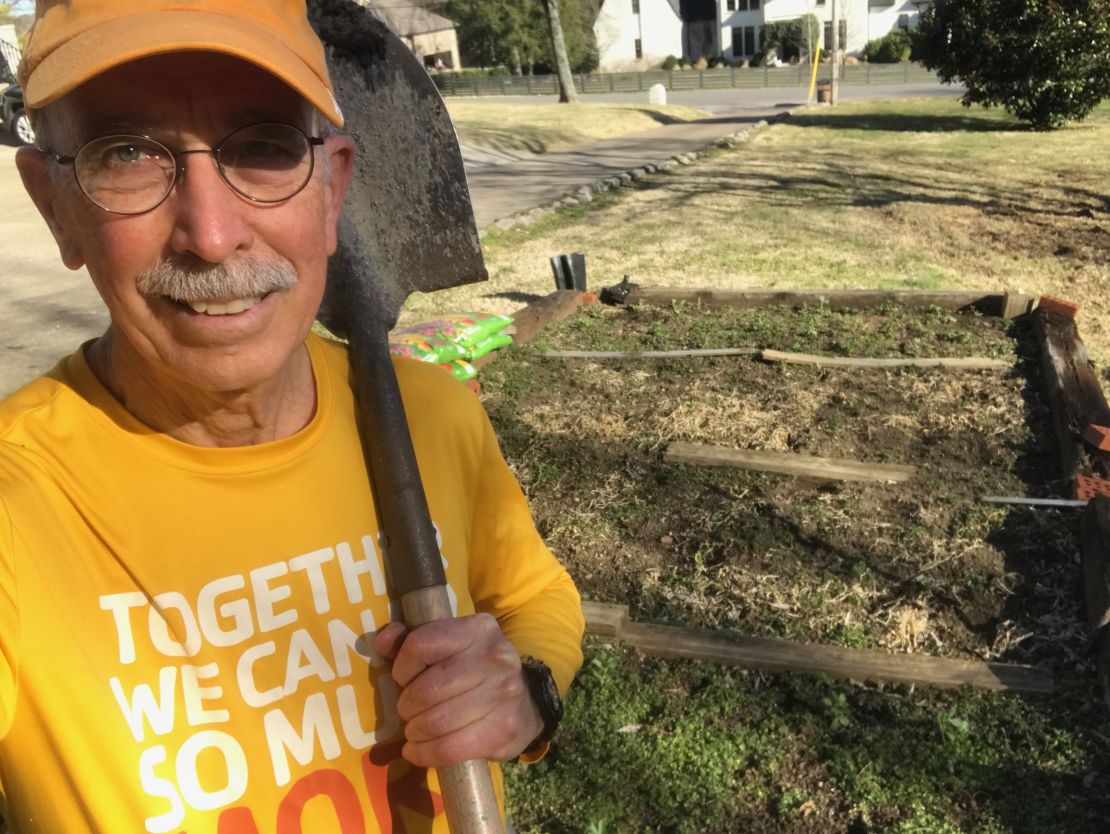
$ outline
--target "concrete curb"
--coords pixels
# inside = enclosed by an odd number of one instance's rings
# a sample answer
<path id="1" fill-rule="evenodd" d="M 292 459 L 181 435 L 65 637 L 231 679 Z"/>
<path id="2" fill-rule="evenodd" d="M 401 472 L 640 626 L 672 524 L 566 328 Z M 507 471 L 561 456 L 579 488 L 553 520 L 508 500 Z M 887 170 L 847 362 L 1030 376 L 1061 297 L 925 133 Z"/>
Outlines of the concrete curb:
<path id="1" fill-rule="evenodd" d="M 608 176 L 564 194 L 554 201 L 498 219 L 479 231 L 479 239 L 484 238 L 490 228 L 504 230 L 525 227 L 561 209 L 592 202 L 596 194 L 619 188 L 628 187 L 653 175 L 669 173 L 690 165 L 714 150 L 728 150 L 748 141 L 756 133 L 770 124 L 788 120 L 790 113 L 788 112 L 769 120 L 763 119 L 750 126 L 707 143 L 696 149 L 677 154 Z"/>

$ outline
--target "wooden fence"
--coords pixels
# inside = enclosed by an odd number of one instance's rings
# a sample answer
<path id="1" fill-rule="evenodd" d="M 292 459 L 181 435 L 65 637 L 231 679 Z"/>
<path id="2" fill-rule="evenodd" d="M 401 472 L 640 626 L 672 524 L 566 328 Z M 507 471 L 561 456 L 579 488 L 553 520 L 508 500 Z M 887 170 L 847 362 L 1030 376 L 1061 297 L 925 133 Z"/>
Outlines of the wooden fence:
<path id="1" fill-rule="evenodd" d="M 762 67 L 701 70 L 659 70 L 643 72 L 596 74 L 579 74 L 574 76 L 577 92 L 585 94 L 648 91 L 654 84 L 662 84 L 667 90 L 742 89 L 808 86 L 812 66 L 799 65 L 779 68 Z M 444 73 L 431 75 L 443 96 L 554 95 L 559 91 L 556 76 L 515 76 L 457 75 Z M 846 65 L 841 68 L 841 83 L 848 85 L 866 85 L 924 83 L 938 80 L 934 73 L 917 64 L 905 62 L 900 64 L 872 64 Z M 819 69 L 819 79 L 828 78 L 828 68 Z"/>

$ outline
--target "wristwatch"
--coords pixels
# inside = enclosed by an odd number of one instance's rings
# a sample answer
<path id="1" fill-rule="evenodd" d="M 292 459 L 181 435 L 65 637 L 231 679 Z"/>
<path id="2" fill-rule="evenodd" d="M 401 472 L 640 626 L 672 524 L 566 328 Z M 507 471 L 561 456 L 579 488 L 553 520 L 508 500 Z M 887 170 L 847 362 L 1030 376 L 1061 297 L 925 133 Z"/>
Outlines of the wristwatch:
<path id="1" fill-rule="evenodd" d="M 537 752 L 553 737 L 564 714 L 564 707 L 550 669 L 541 661 L 528 656 L 521 657 L 523 675 L 532 699 L 537 707 L 543 722 L 543 731 L 522 751 L 526 754 Z"/>

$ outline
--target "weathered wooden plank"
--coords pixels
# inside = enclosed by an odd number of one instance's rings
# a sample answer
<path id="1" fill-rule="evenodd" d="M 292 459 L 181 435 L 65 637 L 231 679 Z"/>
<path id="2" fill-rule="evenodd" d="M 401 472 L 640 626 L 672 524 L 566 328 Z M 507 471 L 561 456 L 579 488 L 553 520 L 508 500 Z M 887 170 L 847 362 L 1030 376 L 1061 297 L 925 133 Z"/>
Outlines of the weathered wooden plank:
<path id="1" fill-rule="evenodd" d="M 1067 508 L 1080 508 L 1088 506 L 1087 500 L 1028 498 L 1017 496 L 981 496 L 980 501 L 986 503 L 994 504 L 1054 508 L 1058 509 Z"/>
<path id="2" fill-rule="evenodd" d="M 833 367 L 888 368 L 907 367 L 1000 370 L 1012 368 L 1013 364 L 1004 360 L 982 357 L 926 358 L 917 357 L 889 358 L 833 357 L 795 353 L 767 349 L 760 352 L 760 358 L 765 361 Z"/>
<path id="3" fill-rule="evenodd" d="M 1051 672 L 1036 667 L 949 659 L 917 654 L 898 654 L 825 645 L 799 643 L 774 638 L 728 637 L 705 631 L 630 622 L 624 629 L 623 639 L 648 655 L 667 658 L 690 658 L 777 672 L 821 673 L 852 680 L 951 687 L 970 686 L 993 690 L 1006 690 L 1034 694 L 1046 694 L 1054 691 Z"/>
<path id="4" fill-rule="evenodd" d="M 1002 318 L 1008 320 L 1030 313 L 1033 308 L 1034 298 L 1021 294 L 1006 292 L 1004 296 L 1001 315 Z"/>
<path id="5" fill-rule="evenodd" d="M 740 450 L 708 445 L 676 442 L 667 449 L 665 460 L 671 463 L 734 467 L 794 476 L 823 481 L 862 481 L 896 483 L 908 480 L 916 474 L 916 467 L 910 466 L 876 463 L 767 451 Z"/>
<path id="6" fill-rule="evenodd" d="M 1110 427 L 1110 409 L 1085 347 L 1080 337 L 1074 320 L 1039 308 L 1031 315 L 1034 329 L 1040 341 L 1042 378 L 1052 412 L 1061 454 L 1062 475 L 1065 480 L 1071 480 L 1077 472 L 1087 472 L 1104 477 L 1110 476 L 1110 454 L 1082 444 L 1082 434 L 1090 423 Z"/>
<path id="7" fill-rule="evenodd" d="M 581 606 L 588 633 L 599 636 L 620 637 L 629 618 L 629 607 L 624 605 L 596 602 L 582 599 Z"/>
<path id="8" fill-rule="evenodd" d="M 512 314 L 516 331 L 513 342 L 521 344 L 531 341 L 550 323 L 567 318 L 575 313 L 581 303 L 581 295 L 574 290 L 557 290 L 552 293 L 534 301 Z"/>
<path id="9" fill-rule="evenodd" d="M 749 356 L 759 354 L 760 350 L 756 348 L 723 348 L 721 349 L 699 349 L 660 351 L 598 351 L 566 350 L 545 352 L 543 356 L 548 358 L 569 359 L 616 360 L 625 359 L 663 359 L 697 357 Z"/>
<path id="10" fill-rule="evenodd" d="M 1110 694 L 1110 497 L 1096 496 L 1089 503 L 1084 513 L 1081 538 L 1081 556 L 1086 608 L 1090 633 L 1090 643 L 1104 687 Z"/>
<path id="11" fill-rule="evenodd" d="M 1010 293 L 979 291 L 937 291 L 854 289 L 844 290 L 820 289 L 728 289 L 665 287 L 636 287 L 629 292 L 623 303 L 633 305 L 640 303 L 667 307 L 675 302 L 685 302 L 704 307 L 727 307 L 754 308 L 779 305 L 796 306 L 824 304 L 833 309 L 858 309 L 888 304 L 917 309 L 936 307 L 952 311 L 971 308 L 988 315 L 1012 317 L 1026 313 L 1032 308 L 1033 298 Z"/>

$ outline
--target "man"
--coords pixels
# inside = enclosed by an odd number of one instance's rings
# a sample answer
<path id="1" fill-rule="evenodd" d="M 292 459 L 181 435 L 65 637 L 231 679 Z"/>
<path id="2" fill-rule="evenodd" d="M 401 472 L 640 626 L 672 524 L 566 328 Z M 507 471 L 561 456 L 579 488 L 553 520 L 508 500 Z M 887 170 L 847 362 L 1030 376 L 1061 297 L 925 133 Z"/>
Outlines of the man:
<path id="1" fill-rule="evenodd" d="M 397 368 L 458 619 L 407 630 L 394 621 L 370 491 L 360 455 L 345 349 L 310 334 L 356 149 L 336 131 L 343 119 L 332 97 L 321 46 L 306 22 L 304 0 L 40 0 L 20 74 L 41 142 L 16 157 L 20 173 L 70 269 L 86 266 L 112 318 L 109 330 L 0 405 L 0 813 L 14 832 L 170 832 L 247 834 L 447 830 L 433 767 L 466 760 L 541 756 L 557 716 L 541 685 L 549 673 L 564 693 L 579 664 L 582 620 L 573 583 L 542 545 L 476 398 L 435 367 L 402 361 Z"/>

